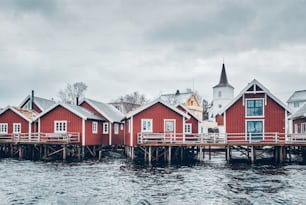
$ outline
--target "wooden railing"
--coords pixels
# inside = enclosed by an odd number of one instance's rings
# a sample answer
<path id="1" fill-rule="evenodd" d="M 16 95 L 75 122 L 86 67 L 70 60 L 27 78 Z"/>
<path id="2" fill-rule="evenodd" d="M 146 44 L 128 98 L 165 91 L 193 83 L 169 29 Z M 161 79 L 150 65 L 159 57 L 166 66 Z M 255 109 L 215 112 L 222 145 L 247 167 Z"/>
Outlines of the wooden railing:
<path id="1" fill-rule="evenodd" d="M 271 132 L 269 133 L 263 133 L 262 135 L 258 135 L 242 133 L 223 133 L 201 134 L 185 134 L 185 136 L 181 133 L 138 133 L 137 140 L 138 144 L 277 144 L 281 144 L 306 143 L 306 134 L 290 134 Z"/>
<path id="2" fill-rule="evenodd" d="M 49 143 L 47 142 L 54 143 L 79 143 L 80 141 L 80 133 L 73 132 L 69 132 L 67 133 L 33 133 L 29 134 L 29 133 L 9 134 L 0 135 L 0 142 L 6 142 L 25 143 L 36 143 L 34 142 L 41 143 Z"/>

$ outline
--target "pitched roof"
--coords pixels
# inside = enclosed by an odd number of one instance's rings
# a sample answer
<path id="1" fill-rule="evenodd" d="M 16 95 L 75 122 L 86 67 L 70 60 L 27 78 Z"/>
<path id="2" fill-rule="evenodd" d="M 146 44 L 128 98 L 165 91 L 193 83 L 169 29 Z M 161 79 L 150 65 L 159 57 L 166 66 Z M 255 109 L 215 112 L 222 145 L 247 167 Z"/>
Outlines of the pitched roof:
<path id="1" fill-rule="evenodd" d="M 123 113 L 122 113 L 113 106 L 113 105 L 100 102 L 86 98 L 82 100 L 81 104 L 84 102 L 86 102 L 111 122 L 121 122 L 121 121 L 124 117 Z"/>
<path id="2" fill-rule="evenodd" d="M 189 118 L 189 116 L 175 107 L 166 102 L 159 98 L 157 98 L 157 99 L 150 102 L 142 106 L 135 110 L 128 113 L 127 112 L 126 118 L 129 118 L 136 115 L 137 114 L 145 110 L 158 103 L 160 103 L 173 111 L 186 118 Z"/>
<path id="3" fill-rule="evenodd" d="M 172 105 L 177 105 L 186 103 L 194 94 L 193 92 L 188 92 L 180 93 L 178 90 L 176 93 L 172 94 L 162 94 L 160 97 L 160 99 L 166 102 L 168 102 Z"/>
<path id="4" fill-rule="evenodd" d="M 34 119 L 38 114 L 37 112 L 31 110 L 25 109 L 9 106 L 7 106 L 7 107 L 1 110 L 0 111 L 0 115 L 7 111 L 7 110 L 11 110 L 12 111 L 24 119 L 29 122 L 32 122 Z"/>
<path id="5" fill-rule="evenodd" d="M 298 102 L 302 101 L 306 101 L 306 90 L 298 90 L 300 91 L 295 91 L 290 97 L 287 101 L 287 103 Z"/>
<path id="6" fill-rule="evenodd" d="M 258 81 L 255 79 L 248 83 L 248 84 L 233 100 L 218 113 L 221 114 L 222 114 L 229 108 L 247 92 L 251 92 L 255 94 L 258 91 L 265 93 L 272 99 L 276 102 L 282 107 L 290 113 L 292 113 L 292 111 L 280 100 L 276 97 L 264 86 Z M 252 91 L 247 91 L 253 87 L 255 89 Z M 255 90 L 258 89 L 257 91 Z"/>
<path id="7" fill-rule="evenodd" d="M 229 84 L 226 72 L 224 63 L 223 62 L 222 69 L 220 79 L 219 84 L 213 87 L 213 88 L 220 87 L 229 87 L 233 88 L 233 86 Z"/>
<path id="8" fill-rule="evenodd" d="M 293 114 L 288 118 L 293 120 L 297 119 L 302 118 L 306 118 L 306 104 L 305 104 Z"/>
<path id="9" fill-rule="evenodd" d="M 46 110 L 56 104 L 56 102 L 52 100 L 47 99 L 35 96 L 34 97 L 34 102 L 38 107 L 39 109 L 43 111 Z M 21 107 L 28 101 L 32 99 L 31 95 L 28 95 L 22 102 L 19 107 Z"/>
<path id="10" fill-rule="evenodd" d="M 36 121 L 39 117 L 40 118 L 54 109 L 59 106 L 61 106 L 70 111 L 81 118 L 86 120 L 90 119 L 95 120 L 104 120 L 103 118 L 98 116 L 86 109 L 82 107 L 74 105 L 62 103 L 57 103 L 51 107 L 38 115 L 35 119 Z"/>
<path id="11" fill-rule="evenodd" d="M 177 106 L 178 108 L 179 106 L 183 108 L 187 113 L 193 117 L 198 121 L 201 122 L 202 120 L 197 117 L 193 112 L 191 112 L 189 108 L 182 104 Z"/>

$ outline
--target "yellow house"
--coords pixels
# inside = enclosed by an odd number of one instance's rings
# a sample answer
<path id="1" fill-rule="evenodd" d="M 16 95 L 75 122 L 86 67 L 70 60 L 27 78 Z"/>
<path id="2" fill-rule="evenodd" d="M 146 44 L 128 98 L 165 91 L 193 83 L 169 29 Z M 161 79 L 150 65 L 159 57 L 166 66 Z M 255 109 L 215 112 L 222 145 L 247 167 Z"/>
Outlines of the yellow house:
<path id="1" fill-rule="evenodd" d="M 174 106 L 180 105 L 184 105 L 186 107 L 195 115 L 200 119 L 203 119 L 203 109 L 200 100 L 196 94 L 192 91 L 190 90 L 186 90 L 188 91 L 181 93 L 178 89 L 175 94 L 164 94 L 160 96 L 161 99 L 173 105 Z"/>

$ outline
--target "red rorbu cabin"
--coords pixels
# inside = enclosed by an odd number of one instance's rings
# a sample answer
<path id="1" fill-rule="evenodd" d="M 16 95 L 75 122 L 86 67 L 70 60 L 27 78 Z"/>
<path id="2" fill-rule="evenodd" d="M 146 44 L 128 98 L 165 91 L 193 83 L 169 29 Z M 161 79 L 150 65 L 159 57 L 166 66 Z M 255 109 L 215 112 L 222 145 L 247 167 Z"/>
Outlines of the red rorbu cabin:
<path id="1" fill-rule="evenodd" d="M 124 125 L 125 124 L 120 121 L 124 118 L 124 115 L 112 105 L 100 102 L 85 98 L 82 102 L 81 100 L 80 106 L 83 107 L 101 117 L 105 120 L 102 125 L 102 144 L 105 145 L 123 145 L 124 143 Z"/>
<path id="2" fill-rule="evenodd" d="M 102 135 L 101 137 L 102 129 L 102 125 L 103 117 L 98 116 L 86 109 L 75 105 L 65 104 L 60 103 L 53 106 L 39 115 L 36 119 L 37 121 L 38 119 L 39 133 L 49 133 L 54 135 L 61 134 L 70 134 L 75 136 L 79 136 L 79 141 L 82 146 L 101 145 L 102 143 Z"/>
<path id="3" fill-rule="evenodd" d="M 137 136 L 141 135 L 154 136 L 166 136 L 172 138 L 169 140 L 182 140 L 182 137 L 185 137 L 185 120 L 189 117 L 183 112 L 165 102 L 160 99 L 157 99 L 127 114 L 125 121 L 126 130 L 125 137 L 125 145 L 134 147 L 138 145 Z"/>
<path id="4" fill-rule="evenodd" d="M 22 134 L 26 136 L 30 136 L 32 132 L 33 133 L 37 131 L 37 127 L 35 125 L 37 124 L 32 123 L 33 118 L 38 114 L 35 111 L 14 107 L 9 106 L 0 111 L 0 135 L 12 136 L 13 135 L 18 135 Z"/>
<path id="5" fill-rule="evenodd" d="M 288 130 L 287 117 L 290 112 L 286 105 L 273 95 L 269 90 L 256 80 L 254 79 L 241 91 L 239 95 L 232 100 L 220 113 L 224 118 L 225 133 L 226 132 L 228 141 L 262 141 L 271 142 L 284 141 Z"/>

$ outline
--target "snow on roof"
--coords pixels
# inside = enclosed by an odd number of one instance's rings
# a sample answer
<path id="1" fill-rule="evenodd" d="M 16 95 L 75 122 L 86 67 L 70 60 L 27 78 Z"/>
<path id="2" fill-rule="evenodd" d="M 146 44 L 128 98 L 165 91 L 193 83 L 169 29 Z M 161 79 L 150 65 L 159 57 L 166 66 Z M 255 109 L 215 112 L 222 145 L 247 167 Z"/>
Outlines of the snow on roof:
<path id="1" fill-rule="evenodd" d="M 81 104 L 82 102 L 86 102 L 90 105 L 106 118 L 110 121 L 113 122 L 121 122 L 121 121 L 124 117 L 123 113 L 122 113 L 113 106 L 113 105 L 101 102 L 100 102 L 86 98 L 80 103 Z"/>
<path id="2" fill-rule="evenodd" d="M 126 118 L 129 118 L 136 115 L 137 114 L 143 111 L 144 110 L 145 110 L 158 103 L 160 103 L 177 113 L 181 115 L 186 118 L 189 118 L 189 116 L 175 107 L 166 102 L 159 98 L 157 98 L 157 99 L 150 102 L 140 107 L 133 111 L 129 112 L 126 116 Z"/>
<path id="3" fill-rule="evenodd" d="M 306 90 L 298 90 L 300 91 L 295 91 L 290 97 L 287 101 L 287 103 L 298 102 L 302 101 L 306 101 Z"/>
<path id="4" fill-rule="evenodd" d="M 292 111 L 280 100 L 276 97 L 264 86 L 258 81 L 255 79 L 248 83 L 248 84 L 232 101 L 219 112 L 219 114 L 222 114 L 229 108 L 238 100 L 253 86 L 256 87 L 258 86 L 261 90 L 262 88 L 262 92 L 266 93 L 266 94 L 281 106 L 290 113 L 292 113 Z"/>
<path id="5" fill-rule="evenodd" d="M 34 97 L 34 102 L 38 107 L 40 110 L 44 111 L 48 109 L 54 105 L 56 104 L 56 102 L 52 100 L 47 99 L 35 96 Z M 28 95 L 22 102 L 19 107 L 21 107 L 28 101 L 32 99 L 31 95 Z"/>
<path id="6" fill-rule="evenodd" d="M 292 120 L 300 118 L 305 118 L 306 116 L 306 104 L 305 104 L 293 114 L 288 118 L 291 119 L 292 119 Z"/>
<path id="7" fill-rule="evenodd" d="M 178 108 L 179 106 L 183 108 L 186 112 L 197 120 L 197 121 L 202 122 L 202 120 L 195 115 L 189 108 L 182 104 L 177 106 Z"/>
<path id="8" fill-rule="evenodd" d="M 16 107 L 8 106 L 5 108 L 0 110 L 0 115 L 8 110 L 11 110 L 12 111 L 24 119 L 29 122 L 33 121 L 34 119 L 38 114 L 37 112 L 30 110 Z"/>
<path id="9" fill-rule="evenodd" d="M 62 103 L 57 103 L 51 107 L 47 110 L 38 115 L 35 119 L 35 120 L 43 116 L 54 109 L 59 106 L 61 106 L 65 108 L 73 113 L 77 115 L 83 119 L 88 120 L 86 119 L 97 120 L 104 120 L 103 118 L 98 116 L 86 109 L 82 107 L 74 105 Z"/>

